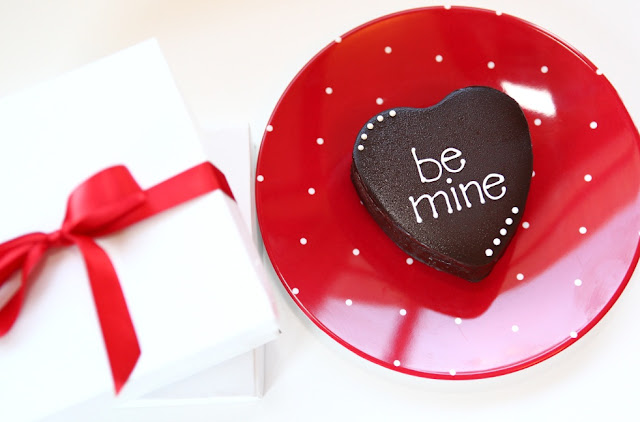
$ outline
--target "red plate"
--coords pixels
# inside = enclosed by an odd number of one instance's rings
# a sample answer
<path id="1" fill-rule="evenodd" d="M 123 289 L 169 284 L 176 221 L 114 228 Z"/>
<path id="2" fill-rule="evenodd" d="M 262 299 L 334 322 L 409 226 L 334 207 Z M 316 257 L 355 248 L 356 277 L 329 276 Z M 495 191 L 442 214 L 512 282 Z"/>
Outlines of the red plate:
<path id="1" fill-rule="evenodd" d="M 624 289 L 637 262 L 640 221 L 640 137 L 614 88 L 588 59 L 556 37 L 531 24 L 511 16 L 483 10 L 455 7 L 411 10 L 387 16 L 364 25 L 335 40 L 310 61 L 289 86 L 274 111 L 262 143 L 257 168 L 256 197 L 258 216 L 265 247 L 278 275 L 298 306 L 317 326 L 347 348 L 370 361 L 400 372 L 432 378 L 467 379 L 495 376 L 525 368 L 551 356 L 575 342 L 601 319 Z M 530 126 L 534 158 L 534 174 L 522 225 L 491 275 L 476 285 L 443 273 L 411 260 L 387 238 L 362 206 L 348 176 L 352 149 L 359 129 L 372 114 L 393 107 L 430 107 L 452 91 L 469 85 L 486 85 L 502 90 L 516 99 L 524 110 Z"/>

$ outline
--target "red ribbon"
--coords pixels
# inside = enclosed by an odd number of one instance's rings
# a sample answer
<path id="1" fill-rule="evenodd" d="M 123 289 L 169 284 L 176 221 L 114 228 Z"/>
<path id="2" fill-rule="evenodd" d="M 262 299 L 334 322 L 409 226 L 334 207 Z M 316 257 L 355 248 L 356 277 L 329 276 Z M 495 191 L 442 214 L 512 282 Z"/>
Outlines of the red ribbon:
<path id="1" fill-rule="evenodd" d="M 119 281 L 114 268 L 107 254 L 92 238 L 110 234 L 158 213 L 199 196 L 218 189 L 233 197 L 224 175 L 209 162 L 198 165 L 147 190 L 142 190 L 125 166 L 113 166 L 94 175 L 75 189 L 68 199 L 66 215 L 60 229 L 52 233 L 31 233 L 0 244 L 0 288 L 14 272 L 23 269 L 19 289 L 0 311 L 0 336 L 7 333 L 17 318 L 23 301 L 29 276 L 48 249 L 75 244 L 83 255 L 110 365 L 116 393 L 120 391 L 132 372 L 140 355 L 140 347 Z"/>

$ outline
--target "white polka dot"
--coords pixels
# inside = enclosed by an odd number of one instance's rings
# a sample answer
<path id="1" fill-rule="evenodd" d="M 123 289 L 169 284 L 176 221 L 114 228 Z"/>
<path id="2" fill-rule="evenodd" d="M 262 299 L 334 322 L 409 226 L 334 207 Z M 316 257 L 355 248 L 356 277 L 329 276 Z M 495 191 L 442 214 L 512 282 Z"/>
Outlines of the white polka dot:
<path id="1" fill-rule="evenodd" d="M 541 119 L 537 118 L 534 121 L 534 125 L 536 126 L 540 126 L 542 122 Z"/>
<path id="2" fill-rule="evenodd" d="M 590 174 L 586 174 L 584 177 L 584 179 L 587 183 L 588 182 L 592 181 L 592 176 Z"/>
<path id="3" fill-rule="evenodd" d="M 545 74 L 549 71 L 549 68 L 545 65 L 540 68 L 540 71 Z"/>
<path id="4" fill-rule="evenodd" d="M 325 90 L 326 94 L 330 94 L 329 95 L 333 93 L 333 89 L 330 87 L 326 87 Z"/>
<path id="5" fill-rule="evenodd" d="M 518 332 L 519 330 L 519 326 L 517 325 L 513 325 L 511 328 L 513 332 Z"/>
<path id="6" fill-rule="evenodd" d="M 528 229 L 530 227 L 530 223 L 525 221 L 525 222 L 522 223 L 522 227 L 525 229 Z"/>
<path id="7" fill-rule="evenodd" d="M 357 149 L 360 151 L 363 151 L 364 150 L 364 146 L 362 145 L 358 145 Z"/>
<path id="8" fill-rule="evenodd" d="M 597 75 L 602 75 L 603 73 L 601 69 L 597 69 L 596 72 Z"/>
<path id="9" fill-rule="evenodd" d="M 524 279 L 524 275 L 522 273 L 518 273 L 516 276 L 516 279 L 520 281 L 522 281 Z"/>
<path id="10" fill-rule="evenodd" d="M 456 375 L 456 371 L 453 369 L 452 368 L 449 372 L 451 376 L 455 376 Z"/>
<path id="11" fill-rule="evenodd" d="M 462 323 L 462 319 L 458 317 L 457 316 L 454 320 L 454 321 L 456 325 L 460 325 Z"/>
<path id="12" fill-rule="evenodd" d="M 451 178 L 447 178 L 446 181 L 449 185 L 450 184 L 452 183 L 452 179 Z"/>
<path id="13" fill-rule="evenodd" d="M 578 279 L 574 280 L 574 282 L 575 286 L 579 286 L 578 287 L 582 285 L 582 281 L 581 279 Z"/>
<path id="14" fill-rule="evenodd" d="M 317 138 L 316 142 L 318 145 L 322 145 L 324 143 L 324 139 L 322 138 Z"/>
<path id="15" fill-rule="evenodd" d="M 378 115 L 377 117 L 377 121 L 380 122 L 381 122 L 385 119 L 384 118 L 382 115 Z"/>
<path id="16" fill-rule="evenodd" d="M 384 48 L 384 52 L 387 54 L 391 54 L 392 52 L 392 48 L 389 46 L 387 46 Z"/>
<path id="17" fill-rule="evenodd" d="M 586 234 L 587 230 L 586 227 L 582 226 L 584 227 L 580 227 L 579 229 L 579 233 L 582 234 Z"/>
<path id="18" fill-rule="evenodd" d="M 442 62 L 443 60 L 443 56 L 441 55 L 436 55 L 435 58 L 436 62 Z"/>
<path id="19" fill-rule="evenodd" d="M 266 130 L 268 132 L 272 132 L 273 130 L 273 126 L 271 125 L 267 125 Z"/>
<path id="20" fill-rule="evenodd" d="M 490 69 L 494 69 L 495 67 L 495 63 L 492 61 L 490 61 L 487 63 L 487 67 Z"/>
<path id="21" fill-rule="evenodd" d="M 299 289 L 298 288 L 294 288 L 291 290 L 292 294 L 297 295 L 299 293 Z"/>
<path id="22" fill-rule="evenodd" d="M 389 112 L 389 116 L 391 117 L 395 117 L 397 114 L 395 110 L 390 110 Z"/>
<path id="23" fill-rule="evenodd" d="M 408 312 L 404 309 L 400 309 L 399 312 L 399 313 L 401 316 L 405 316 L 407 313 Z"/>
<path id="24" fill-rule="evenodd" d="M 258 175 L 256 178 L 257 181 L 259 182 L 263 182 L 264 180 L 264 176 L 262 175 Z"/>
<path id="25" fill-rule="evenodd" d="M 507 234 L 507 230 L 505 228 L 501 228 L 503 229 L 500 229 L 500 233 L 503 237 L 504 236 Z"/>
<path id="26" fill-rule="evenodd" d="M 536 174 L 535 171 L 532 171 L 532 177 L 535 177 Z"/>
<path id="27" fill-rule="evenodd" d="M 514 214 L 518 214 L 519 210 L 519 208 L 517 207 L 513 207 L 512 209 L 512 213 Z"/>
<path id="28" fill-rule="evenodd" d="M 354 248 L 352 252 L 354 256 L 358 256 L 360 253 L 359 249 L 355 248 Z"/>
<path id="29" fill-rule="evenodd" d="M 598 126 L 597 122 L 593 121 L 592 121 L 589 126 L 590 126 L 591 129 L 596 129 Z"/>
<path id="30" fill-rule="evenodd" d="M 342 38 L 339 36 L 337 37 L 336 37 L 334 41 L 337 43 L 341 43 L 342 42 Z"/>
<path id="31" fill-rule="evenodd" d="M 300 239 L 300 244 L 302 245 L 306 245 L 308 241 L 307 240 L 307 239 L 303 237 L 301 238 Z"/>
<path id="32" fill-rule="evenodd" d="M 493 250 L 491 249 L 486 249 L 485 252 L 486 256 L 490 257 L 491 256 L 493 255 Z"/>
<path id="33" fill-rule="evenodd" d="M 351 306 L 353 303 L 354 302 L 350 299 L 346 299 L 345 302 L 345 303 L 347 306 Z"/>
<path id="34" fill-rule="evenodd" d="M 501 239 L 495 238 L 494 237 L 493 244 L 497 246 L 500 245 L 501 241 L 499 240 Z"/>
<path id="35" fill-rule="evenodd" d="M 370 130 L 374 128 L 374 127 L 373 123 L 368 123 L 367 126 L 368 129 Z"/>
<path id="36" fill-rule="evenodd" d="M 315 193 L 315 189 L 311 187 L 311 188 L 308 189 L 309 196 L 310 195 L 314 195 Z"/>
<path id="37" fill-rule="evenodd" d="M 444 9 L 449 10 L 451 9 L 451 5 L 444 5 Z"/>
<path id="38" fill-rule="evenodd" d="M 576 339 L 578 335 L 577 332 L 573 331 L 571 331 L 569 335 L 570 335 L 570 337 L 575 339 L 575 337 Z"/>
<path id="39" fill-rule="evenodd" d="M 394 360 L 393 365 L 397 367 L 400 366 L 401 362 L 398 360 Z"/>
<path id="40" fill-rule="evenodd" d="M 506 224 L 509 225 L 513 224 L 513 219 L 511 218 L 507 218 L 505 221 Z"/>
<path id="41" fill-rule="evenodd" d="M 501 11 L 497 11 L 495 12 L 497 16 L 501 16 L 502 14 L 502 12 Z"/>
<path id="42" fill-rule="evenodd" d="M 363 133 L 364 134 L 360 134 L 362 135 L 360 136 L 362 140 L 366 140 L 368 138 L 367 134 Z"/>
<path id="43" fill-rule="evenodd" d="M 376 100 L 376 104 L 381 105 L 385 102 L 384 101 L 381 97 L 378 97 Z"/>
<path id="44" fill-rule="evenodd" d="M 406 263 L 409 265 L 412 265 L 414 262 L 413 258 L 410 257 L 406 259 Z"/>

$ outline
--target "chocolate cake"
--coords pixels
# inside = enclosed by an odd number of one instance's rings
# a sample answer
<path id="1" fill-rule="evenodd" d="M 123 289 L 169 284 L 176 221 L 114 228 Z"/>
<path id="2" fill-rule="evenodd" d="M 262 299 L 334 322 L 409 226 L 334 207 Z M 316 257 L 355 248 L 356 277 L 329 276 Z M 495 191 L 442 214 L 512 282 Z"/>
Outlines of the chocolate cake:
<path id="1" fill-rule="evenodd" d="M 436 105 L 422 109 L 401 107 L 387 110 L 373 116 L 359 131 L 354 147 L 351 174 L 352 181 L 363 203 L 376 222 L 399 247 L 412 257 L 428 265 L 471 281 L 477 281 L 488 275 L 513 237 L 522 217 L 532 174 L 532 150 L 527 121 L 519 105 L 508 95 L 489 87 L 468 87 L 453 92 Z"/>

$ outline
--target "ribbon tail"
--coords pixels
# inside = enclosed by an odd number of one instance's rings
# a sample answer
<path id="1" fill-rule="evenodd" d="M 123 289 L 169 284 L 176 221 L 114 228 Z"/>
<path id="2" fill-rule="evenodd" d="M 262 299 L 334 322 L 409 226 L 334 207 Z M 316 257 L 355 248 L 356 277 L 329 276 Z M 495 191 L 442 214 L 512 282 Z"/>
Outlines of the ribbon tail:
<path id="1" fill-rule="evenodd" d="M 103 337 L 109 360 L 116 394 L 120 391 L 130 376 L 139 358 L 141 351 L 122 289 L 113 266 L 105 251 L 89 237 L 73 236 L 73 240 L 82 253 L 85 261 L 98 317 L 101 327 Z"/>

